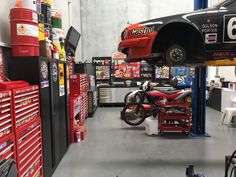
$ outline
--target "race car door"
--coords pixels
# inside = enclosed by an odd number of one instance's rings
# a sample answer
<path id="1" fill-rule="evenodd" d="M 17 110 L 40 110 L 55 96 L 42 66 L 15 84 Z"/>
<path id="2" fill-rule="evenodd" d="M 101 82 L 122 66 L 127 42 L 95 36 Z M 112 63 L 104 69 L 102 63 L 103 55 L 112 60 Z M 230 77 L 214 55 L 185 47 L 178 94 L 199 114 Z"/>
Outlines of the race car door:
<path id="1" fill-rule="evenodd" d="M 220 40 L 222 43 L 220 52 L 216 53 L 218 52 L 213 53 L 213 55 L 223 57 L 228 57 L 233 58 L 231 57 L 236 57 L 236 2 L 235 0 L 227 3 L 221 7 L 220 6 L 219 12 L 220 16 L 218 17 L 220 18 L 219 21 L 222 26 L 222 30 L 219 32 L 222 34 L 219 34 Z"/>

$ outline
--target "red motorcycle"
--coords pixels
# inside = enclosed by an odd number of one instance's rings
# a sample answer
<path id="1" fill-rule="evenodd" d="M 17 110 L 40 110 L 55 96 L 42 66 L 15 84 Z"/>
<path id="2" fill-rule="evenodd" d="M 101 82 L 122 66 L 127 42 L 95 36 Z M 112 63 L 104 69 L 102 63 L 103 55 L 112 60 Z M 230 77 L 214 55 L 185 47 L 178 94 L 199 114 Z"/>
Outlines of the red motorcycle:
<path id="1" fill-rule="evenodd" d="M 136 126 L 142 124 L 147 117 L 152 116 L 157 117 L 160 111 L 164 112 L 166 110 L 159 110 L 164 108 L 162 106 L 168 103 L 174 103 L 178 105 L 183 105 L 183 103 L 187 103 L 191 104 L 192 98 L 192 91 L 190 90 L 166 90 L 168 91 L 160 90 L 153 90 L 150 85 L 150 82 L 145 82 L 142 86 L 142 90 L 135 91 L 129 95 L 128 94 L 125 98 L 125 106 L 122 112 L 122 119 L 128 124 L 132 126 Z M 170 108 L 168 111 L 177 112 L 181 112 L 182 107 L 180 106 L 179 108 L 175 106 L 172 111 Z"/>

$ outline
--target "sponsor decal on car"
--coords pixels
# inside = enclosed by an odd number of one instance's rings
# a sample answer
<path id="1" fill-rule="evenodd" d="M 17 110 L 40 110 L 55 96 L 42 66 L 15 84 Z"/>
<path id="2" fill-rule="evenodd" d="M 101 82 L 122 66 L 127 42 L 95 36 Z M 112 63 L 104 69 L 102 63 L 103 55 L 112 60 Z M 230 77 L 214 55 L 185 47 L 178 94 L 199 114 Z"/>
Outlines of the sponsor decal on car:
<path id="1" fill-rule="evenodd" d="M 207 44 L 216 43 L 217 41 L 217 33 L 208 33 L 210 34 L 205 34 L 205 43 Z"/>
<path id="2" fill-rule="evenodd" d="M 154 31 L 154 27 L 146 27 L 144 28 L 136 28 L 132 29 L 131 34 L 132 35 L 143 35 L 150 34 Z"/>
<path id="3" fill-rule="evenodd" d="M 230 52 L 214 52 L 212 56 L 215 57 L 236 57 L 236 53 Z"/>
<path id="4" fill-rule="evenodd" d="M 202 32 L 205 33 L 217 33 L 218 31 L 218 24 L 213 23 L 211 24 L 203 24 L 202 27 Z"/>

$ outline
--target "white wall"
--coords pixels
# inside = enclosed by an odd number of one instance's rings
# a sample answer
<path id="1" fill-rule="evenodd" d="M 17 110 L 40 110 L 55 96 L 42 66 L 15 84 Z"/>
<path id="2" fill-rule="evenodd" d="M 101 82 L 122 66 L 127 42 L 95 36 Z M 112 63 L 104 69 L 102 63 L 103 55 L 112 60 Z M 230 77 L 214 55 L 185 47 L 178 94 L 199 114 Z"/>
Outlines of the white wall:
<path id="1" fill-rule="evenodd" d="M 220 66 L 219 69 L 219 75 L 221 78 L 225 78 L 225 81 L 231 81 L 235 82 L 236 80 L 235 70 L 235 66 Z M 216 74 L 216 68 L 215 66 L 212 66 L 208 67 L 208 81 L 215 80 L 219 80 L 215 78 Z"/>
<path id="2" fill-rule="evenodd" d="M 81 33 L 81 26 L 80 7 L 80 0 L 69 0 L 72 2 L 71 7 L 71 16 L 69 16 L 68 0 L 53 0 L 52 3 L 52 8 L 58 9 L 62 11 L 62 25 L 64 32 L 65 30 L 65 36 L 69 28 L 71 24 L 72 25 Z M 6 46 L 4 45 L 10 46 L 10 21 L 9 17 L 10 9 L 14 7 L 14 4 L 15 0 L 1 0 L 0 20 L 0 46 Z M 81 41 L 76 52 L 77 59 L 81 59 L 82 58 L 81 54 L 82 52 L 81 45 Z M 70 22 L 69 17 L 71 17 L 71 21 Z"/>
<path id="3" fill-rule="evenodd" d="M 194 0 L 179 0 L 178 2 L 175 0 L 164 0 L 166 1 L 158 0 L 150 0 L 151 7 L 150 10 L 150 18 L 156 18 L 171 15 L 183 13 L 188 12 L 190 12 L 194 10 Z"/>
<path id="4" fill-rule="evenodd" d="M 6 46 L 4 45 L 10 46 L 10 40 L 11 42 L 10 33 L 10 21 L 9 17 L 10 9 L 15 6 L 14 5 L 15 0 L 1 0 L 0 18 L 0 46 Z"/>
<path id="5" fill-rule="evenodd" d="M 72 3 L 71 4 L 70 14 L 71 20 L 71 24 L 69 24 L 69 26 L 73 25 L 73 27 L 79 31 L 81 34 L 82 32 L 81 15 L 81 10 L 80 6 L 81 8 L 80 2 L 82 1 L 78 0 L 71 0 Z M 81 39 L 79 42 L 76 52 L 76 62 L 81 61 L 82 61 L 82 36 Z"/>
<path id="6" fill-rule="evenodd" d="M 111 56 L 113 52 L 117 52 L 117 46 L 120 40 L 120 35 L 123 30 L 127 25 L 127 22 L 134 23 L 152 18 L 155 18 L 172 14 L 182 13 L 192 11 L 194 6 L 194 0 L 179 0 L 177 4 L 175 0 L 137 0 L 133 1 L 129 0 L 81 0 L 82 25 L 83 23 L 82 30 L 83 52 L 83 60 L 90 60 L 94 56 Z"/>
<path id="7" fill-rule="evenodd" d="M 216 4 L 224 1 L 225 0 L 208 0 L 208 6 L 210 7 L 216 5 Z"/>

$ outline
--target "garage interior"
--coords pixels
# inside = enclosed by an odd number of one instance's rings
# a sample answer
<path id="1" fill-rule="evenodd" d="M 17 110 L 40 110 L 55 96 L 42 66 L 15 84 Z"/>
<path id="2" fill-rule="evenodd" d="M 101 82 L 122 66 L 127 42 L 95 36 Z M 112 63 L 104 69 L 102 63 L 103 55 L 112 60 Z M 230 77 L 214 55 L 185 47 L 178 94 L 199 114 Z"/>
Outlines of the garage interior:
<path id="1" fill-rule="evenodd" d="M 175 177 L 229 177 L 236 176 L 236 145 L 234 141 L 236 134 L 236 31 L 236 0 L 154 0 L 109 0 L 10 0 L 2 2 L 0 14 L 0 174 L 4 177 L 141 177 Z M 190 36 L 186 33 L 194 29 Z M 165 39 L 162 35 L 169 36 Z"/>

